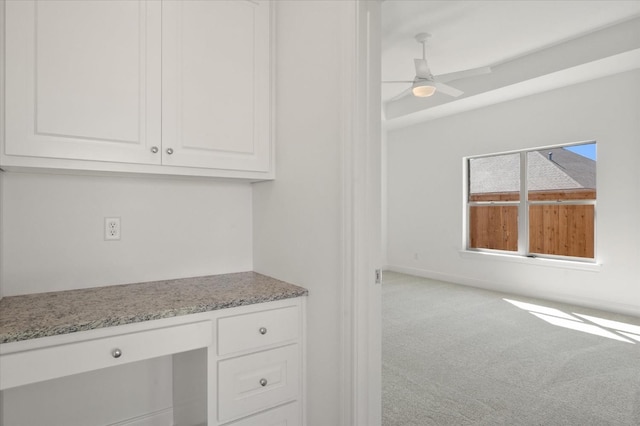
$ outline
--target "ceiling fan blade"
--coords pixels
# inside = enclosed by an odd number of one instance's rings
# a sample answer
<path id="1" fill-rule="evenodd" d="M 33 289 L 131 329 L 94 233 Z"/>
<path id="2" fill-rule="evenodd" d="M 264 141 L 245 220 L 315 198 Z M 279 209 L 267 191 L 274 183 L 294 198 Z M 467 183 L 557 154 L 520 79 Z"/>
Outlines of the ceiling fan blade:
<path id="1" fill-rule="evenodd" d="M 425 59 L 414 59 L 414 62 L 416 71 L 416 75 L 418 78 L 427 79 L 432 79 L 433 77 L 428 67 L 427 63 Z"/>
<path id="2" fill-rule="evenodd" d="M 413 82 L 413 80 L 407 80 L 405 81 L 380 81 L 383 83 L 395 83 L 412 84 Z"/>
<path id="3" fill-rule="evenodd" d="M 389 99 L 387 102 L 392 102 L 403 98 L 411 94 L 412 93 L 412 89 L 413 88 L 409 87 L 397 95 Z"/>
<path id="4" fill-rule="evenodd" d="M 441 92 L 450 96 L 457 97 L 463 94 L 464 92 L 460 90 L 440 82 L 437 81 L 433 83 L 435 87 L 438 92 Z"/>
<path id="5" fill-rule="evenodd" d="M 478 68 L 470 69 L 461 71 L 444 74 L 436 76 L 435 77 L 438 81 L 443 82 L 448 82 L 481 75 L 488 74 L 492 71 L 490 67 L 480 67 Z"/>

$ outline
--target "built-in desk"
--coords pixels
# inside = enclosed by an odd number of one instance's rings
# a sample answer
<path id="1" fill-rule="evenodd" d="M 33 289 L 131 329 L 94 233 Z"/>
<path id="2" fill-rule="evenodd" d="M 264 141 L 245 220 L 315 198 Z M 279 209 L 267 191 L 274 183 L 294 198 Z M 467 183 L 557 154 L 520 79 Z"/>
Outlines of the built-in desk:
<path id="1" fill-rule="evenodd" d="M 306 289 L 252 272 L 240 273 L 7 297 L 0 300 L 0 390 L 162 356 L 173 355 L 174 381 L 174 402 L 174 425 L 262 425 L 266 421 L 285 421 L 289 424 L 304 424 L 304 328 Z M 199 377 L 207 377 L 201 388 L 191 382 Z"/>

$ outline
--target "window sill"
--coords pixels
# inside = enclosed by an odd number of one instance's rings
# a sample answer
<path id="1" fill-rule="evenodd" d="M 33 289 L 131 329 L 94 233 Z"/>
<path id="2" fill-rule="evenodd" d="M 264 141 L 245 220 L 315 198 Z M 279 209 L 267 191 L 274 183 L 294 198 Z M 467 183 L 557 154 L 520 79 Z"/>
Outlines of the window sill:
<path id="1" fill-rule="evenodd" d="M 494 253 L 466 250 L 460 250 L 459 253 L 462 258 L 469 259 L 482 259 L 504 261 L 539 266 L 551 267 L 597 272 L 601 270 L 601 264 L 597 263 L 592 263 L 564 260 L 535 257 L 526 257 L 518 255 L 512 255 L 501 253 Z"/>

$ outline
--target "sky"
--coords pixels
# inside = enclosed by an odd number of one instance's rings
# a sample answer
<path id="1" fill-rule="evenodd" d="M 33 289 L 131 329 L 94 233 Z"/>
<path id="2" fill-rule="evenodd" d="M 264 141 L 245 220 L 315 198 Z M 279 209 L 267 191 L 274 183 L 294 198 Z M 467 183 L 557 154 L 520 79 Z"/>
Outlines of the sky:
<path id="1" fill-rule="evenodd" d="M 579 145 L 567 147 L 564 148 L 568 150 L 576 153 L 583 156 L 591 159 L 595 161 L 596 159 L 596 143 L 590 143 L 588 144 Z"/>

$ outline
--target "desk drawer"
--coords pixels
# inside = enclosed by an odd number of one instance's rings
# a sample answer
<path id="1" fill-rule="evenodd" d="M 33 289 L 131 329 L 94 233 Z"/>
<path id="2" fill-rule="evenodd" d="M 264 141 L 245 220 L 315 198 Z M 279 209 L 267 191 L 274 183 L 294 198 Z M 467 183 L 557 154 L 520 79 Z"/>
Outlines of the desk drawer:
<path id="1" fill-rule="evenodd" d="M 218 354 L 222 355 L 251 350 L 293 340 L 299 338 L 300 318 L 298 305 L 288 307 L 222 318 L 218 319 Z"/>
<path id="2" fill-rule="evenodd" d="M 210 346 L 212 341 L 211 320 L 189 324 L 162 328 L 54 346 L 0 355 L 0 389 L 4 389 L 89 371 L 191 350 Z M 82 338 L 83 331 L 77 337 Z"/>
<path id="3" fill-rule="evenodd" d="M 300 357 L 299 348 L 296 344 L 218 362 L 218 378 L 219 382 L 218 399 L 218 420 L 222 422 L 254 413 L 288 401 L 294 400 L 299 397 L 300 387 Z"/>
<path id="4" fill-rule="evenodd" d="M 298 402 L 293 402 L 247 418 L 228 424 L 228 426 L 298 426 L 302 425 L 300 411 Z"/>

